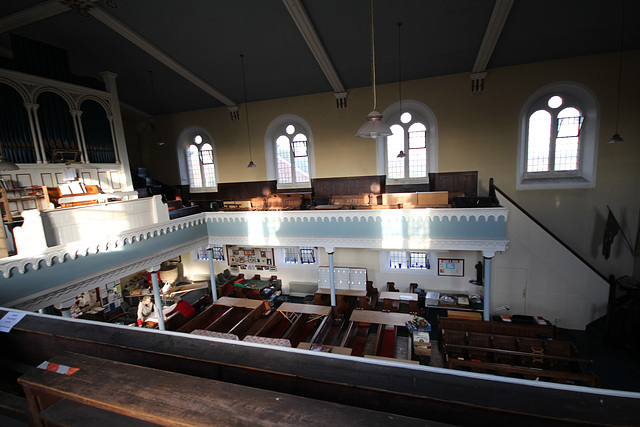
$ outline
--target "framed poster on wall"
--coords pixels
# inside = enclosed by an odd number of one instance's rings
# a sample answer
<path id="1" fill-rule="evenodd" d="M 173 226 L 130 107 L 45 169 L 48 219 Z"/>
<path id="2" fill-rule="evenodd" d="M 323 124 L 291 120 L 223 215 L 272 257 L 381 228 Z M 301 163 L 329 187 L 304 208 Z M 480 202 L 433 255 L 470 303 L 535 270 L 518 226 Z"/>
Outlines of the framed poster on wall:
<path id="1" fill-rule="evenodd" d="M 273 248 L 259 248 L 232 246 L 227 246 L 228 259 L 230 260 L 230 271 L 234 272 L 234 270 L 254 270 L 271 271 L 275 266 L 275 258 Z"/>
<path id="2" fill-rule="evenodd" d="M 464 259 L 444 259 L 438 258 L 438 276 L 457 276 L 461 277 L 464 276 Z"/>

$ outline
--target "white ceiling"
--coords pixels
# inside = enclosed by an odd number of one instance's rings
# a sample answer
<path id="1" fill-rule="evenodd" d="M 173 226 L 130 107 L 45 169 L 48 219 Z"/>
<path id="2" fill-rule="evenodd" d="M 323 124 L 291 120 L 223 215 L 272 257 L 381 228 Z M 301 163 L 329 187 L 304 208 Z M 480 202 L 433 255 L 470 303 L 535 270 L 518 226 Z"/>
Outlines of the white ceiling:
<path id="1" fill-rule="evenodd" d="M 370 85 L 370 0 L 5 0 L 0 3 L 0 56 L 12 57 L 10 32 L 68 50 L 72 73 L 96 78 L 105 70 L 116 72 L 119 94 L 122 102 L 152 115 L 244 103 L 240 56 L 244 55 L 248 101 L 255 101 L 323 92 L 339 92 Z M 402 80 L 488 70 L 492 68 L 569 57 L 619 51 L 622 43 L 625 50 L 640 48 L 640 1 L 625 0 L 374 0 L 374 10 L 377 84 L 397 82 L 401 71 Z M 91 5 L 85 17 L 62 3 L 71 3 Z M 399 59 L 398 22 L 401 32 L 401 63 Z M 624 38 L 620 31 L 624 9 Z"/>

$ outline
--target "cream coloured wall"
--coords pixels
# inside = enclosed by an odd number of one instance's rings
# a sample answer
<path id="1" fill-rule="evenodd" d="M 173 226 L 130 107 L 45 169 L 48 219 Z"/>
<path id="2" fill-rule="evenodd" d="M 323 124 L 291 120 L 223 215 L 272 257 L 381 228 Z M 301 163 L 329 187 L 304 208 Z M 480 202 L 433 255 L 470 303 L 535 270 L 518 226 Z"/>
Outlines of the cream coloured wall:
<path id="1" fill-rule="evenodd" d="M 430 107 L 437 117 L 439 130 L 439 171 L 479 170 L 480 195 L 486 194 L 490 178 L 513 199 L 545 226 L 604 274 L 632 274 L 636 259 L 618 236 L 608 261 L 600 253 L 608 204 L 614 212 L 633 245 L 636 239 L 640 206 L 637 187 L 640 182 L 640 126 L 636 119 L 640 111 L 640 82 L 633 78 L 640 70 L 640 51 L 625 52 L 624 59 L 619 131 L 625 139 L 625 143 L 613 145 L 605 143 L 615 130 L 618 53 L 566 59 L 489 70 L 483 93 L 470 93 L 470 75 L 462 74 L 403 82 L 403 97 L 422 102 Z M 174 114 L 157 118 L 158 132 L 167 143 L 163 146 L 141 147 L 141 153 L 149 153 L 149 175 L 167 183 L 179 183 L 175 152 L 176 137 L 186 126 L 202 126 L 214 139 L 218 157 L 219 179 L 220 183 L 266 180 L 264 131 L 272 120 L 282 114 L 296 114 L 306 120 L 314 133 L 316 177 L 376 175 L 375 143 L 371 140 L 356 138 L 354 134 L 371 108 L 371 88 L 349 90 L 347 109 L 337 110 L 332 92 L 250 103 L 252 155 L 257 168 L 246 169 L 249 157 L 244 108 L 240 106 L 240 121 L 232 122 L 225 107 Z M 581 190 L 515 190 L 520 110 L 527 98 L 540 87 L 559 81 L 574 81 L 587 86 L 596 96 L 600 104 L 601 115 L 596 188 Z M 397 101 L 397 84 L 378 85 L 378 107 L 380 111 Z"/>

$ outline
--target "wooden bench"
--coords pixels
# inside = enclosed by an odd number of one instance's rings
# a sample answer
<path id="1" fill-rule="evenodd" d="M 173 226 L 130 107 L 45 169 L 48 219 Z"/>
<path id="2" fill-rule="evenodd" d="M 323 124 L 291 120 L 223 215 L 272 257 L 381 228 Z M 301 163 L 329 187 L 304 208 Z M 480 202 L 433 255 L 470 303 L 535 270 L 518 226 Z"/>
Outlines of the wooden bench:
<path id="1" fill-rule="evenodd" d="M 278 211 L 285 210 L 300 210 L 303 206 L 304 198 L 305 198 L 304 194 L 300 193 L 301 194 L 273 194 L 269 195 L 266 199 L 267 210 L 274 210 Z"/>
<path id="2" fill-rule="evenodd" d="M 518 324 L 487 321 L 479 321 L 464 319 L 458 319 L 438 317 L 438 327 L 439 331 L 444 330 L 452 330 L 472 332 L 477 332 L 511 336 L 538 338 L 542 336 L 557 338 L 557 331 L 555 326 L 551 325 L 536 325 Z"/>
<path id="3" fill-rule="evenodd" d="M 90 425 L 165 426 L 262 425 L 267 421 L 277 424 L 300 425 L 350 425 L 354 419 L 366 425 L 382 425 L 390 414 L 250 387 L 122 363 L 74 353 L 66 352 L 51 358 L 48 362 L 79 369 L 73 373 L 67 375 L 44 369 L 36 368 L 20 377 L 18 381 L 25 391 L 30 410 L 30 426 L 52 425 L 61 426 L 78 425 L 78 416 L 93 420 Z M 392 419 L 402 425 L 416 425 L 416 419 L 395 415 Z"/>
<path id="4" fill-rule="evenodd" d="M 231 200 L 225 201 L 223 203 L 222 211 L 243 211 L 252 210 L 252 202 L 249 200 Z"/>
<path id="5" fill-rule="evenodd" d="M 596 376 L 585 374 L 552 370 L 540 369 L 534 369 L 526 367 L 514 366 L 496 363 L 454 359 L 450 359 L 447 363 L 447 368 L 454 369 L 465 368 L 472 372 L 498 374 L 496 375 L 509 377 L 518 376 L 533 380 L 543 379 L 568 384 L 582 384 L 593 387 L 598 386 L 598 380 Z"/>
<path id="6" fill-rule="evenodd" d="M 474 372 L 492 373 L 497 375 L 516 376 L 532 379 L 543 377 L 552 381 L 574 384 L 578 383 L 594 387 L 598 382 L 597 378 L 589 373 L 589 368 L 593 361 L 576 358 L 578 352 L 572 342 L 526 337 L 521 337 L 505 335 L 496 335 L 488 333 L 440 329 L 440 344 L 444 359 L 446 368 L 470 370 Z M 587 370 L 582 370 L 585 365 Z"/>
<path id="7" fill-rule="evenodd" d="M 339 206 L 344 209 L 355 209 L 362 208 L 373 207 L 377 205 L 377 196 L 371 193 L 372 194 L 350 195 L 332 195 L 329 200 L 329 204 L 335 206 Z"/>
<path id="8" fill-rule="evenodd" d="M 449 207 L 449 199 L 447 191 L 436 191 L 432 192 L 400 193 L 388 193 L 382 194 L 382 204 L 387 206 L 407 209 L 414 208 L 443 207 Z"/>

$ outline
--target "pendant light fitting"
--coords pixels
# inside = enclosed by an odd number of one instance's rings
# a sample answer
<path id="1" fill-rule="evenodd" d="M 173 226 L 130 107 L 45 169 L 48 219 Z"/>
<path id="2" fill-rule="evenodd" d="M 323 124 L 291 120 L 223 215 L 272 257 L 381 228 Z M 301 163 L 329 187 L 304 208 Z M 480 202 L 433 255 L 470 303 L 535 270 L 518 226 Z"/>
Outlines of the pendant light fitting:
<path id="1" fill-rule="evenodd" d="M 625 1 L 623 0 L 622 3 L 621 19 L 620 32 L 621 32 L 620 43 L 619 68 L 618 73 L 617 104 L 616 107 L 616 120 L 615 133 L 607 142 L 611 144 L 623 142 L 624 140 L 618 132 L 620 109 L 621 88 L 622 72 L 623 53 L 624 41 L 624 17 Z"/>
<path id="2" fill-rule="evenodd" d="M 372 87 L 373 109 L 366 117 L 367 121 L 360 127 L 356 135 L 357 137 L 370 138 L 374 138 L 390 136 L 392 133 L 390 126 L 382 121 L 383 116 L 376 110 L 377 106 L 377 101 L 375 79 L 375 49 L 374 30 L 373 7 L 373 0 L 370 0 L 371 35 L 371 67 Z"/>
<path id="3" fill-rule="evenodd" d="M 247 134 L 249 149 L 250 157 L 250 161 L 246 168 L 255 168 L 256 166 L 252 160 L 252 156 L 250 136 L 249 114 L 248 111 L 247 97 L 245 77 L 244 59 L 244 55 L 242 53 L 240 56 L 241 60 L 242 78 L 244 95 L 245 111 L 247 126 Z"/>

